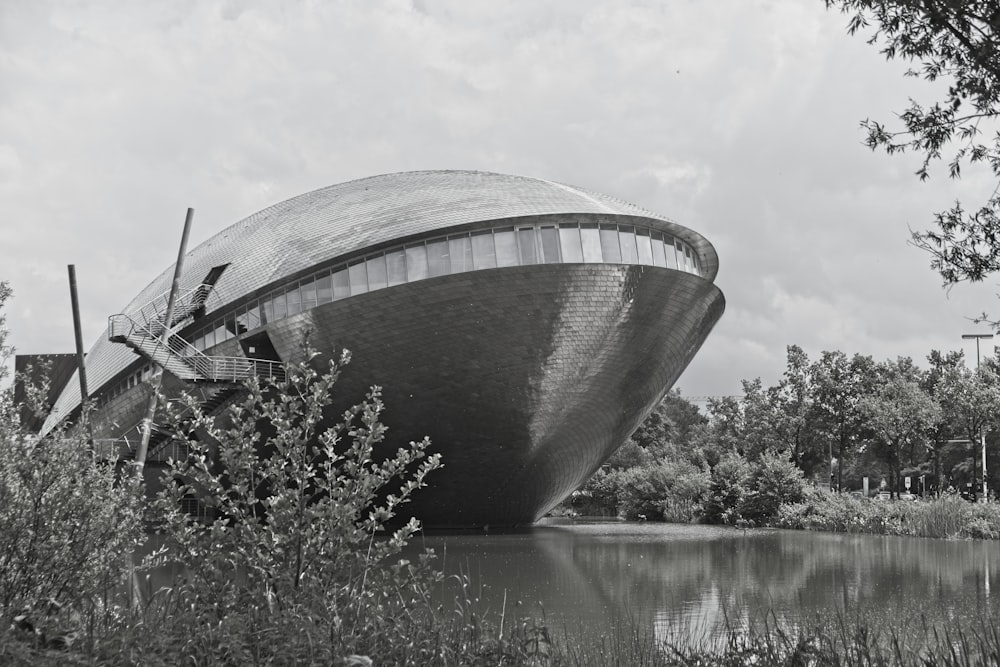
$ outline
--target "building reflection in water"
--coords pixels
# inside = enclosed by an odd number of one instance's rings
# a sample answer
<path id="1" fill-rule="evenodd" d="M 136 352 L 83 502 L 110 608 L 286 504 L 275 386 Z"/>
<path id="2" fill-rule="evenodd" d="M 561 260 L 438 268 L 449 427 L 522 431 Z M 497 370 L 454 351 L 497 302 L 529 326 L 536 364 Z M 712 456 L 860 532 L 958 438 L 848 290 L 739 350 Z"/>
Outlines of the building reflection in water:
<path id="1" fill-rule="evenodd" d="M 726 625 L 777 620 L 791 627 L 833 615 L 866 617 L 881 627 L 920 628 L 922 621 L 971 623 L 998 611 L 993 578 L 1000 565 L 1000 551 L 994 543 L 773 530 L 743 531 L 719 527 L 621 523 L 562 523 L 553 521 L 522 532 L 498 535 L 462 534 L 428 535 L 413 546 L 434 548 L 446 573 L 467 575 L 474 594 L 489 613 L 520 603 L 519 613 L 542 613 L 556 630 L 599 632 L 618 622 L 637 623 L 660 638 L 715 638 Z M 441 594 L 444 599 L 456 593 L 455 581 Z"/>

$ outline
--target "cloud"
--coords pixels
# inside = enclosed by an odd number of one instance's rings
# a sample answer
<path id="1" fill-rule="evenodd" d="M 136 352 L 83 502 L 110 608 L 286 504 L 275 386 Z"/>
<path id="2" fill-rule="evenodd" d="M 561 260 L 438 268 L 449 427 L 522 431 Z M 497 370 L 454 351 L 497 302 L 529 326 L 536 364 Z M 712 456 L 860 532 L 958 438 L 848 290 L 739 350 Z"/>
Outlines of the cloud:
<path id="1" fill-rule="evenodd" d="M 924 185 L 912 178 L 913 161 L 869 153 L 857 125 L 866 116 L 890 118 L 909 96 L 932 93 L 844 30 L 843 17 L 799 0 L 721 0 L 709 3 L 616 2 L 482 3 L 442 0 L 369 2 L 213 1 L 162 3 L 59 2 L 7 2 L 0 16 L 0 202 L 4 216 L 0 273 L 18 292 L 8 320 L 23 352 L 67 351 L 73 348 L 64 265 L 77 264 L 87 340 L 100 336 L 106 319 L 173 260 L 185 209 L 196 208 L 193 244 L 270 204 L 328 184 L 379 173 L 428 168 L 471 168 L 532 175 L 606 192 L 667 215 L 704 233 L 718 248 L 728 312 L 679 384 L 691 394 L 732 393 L 742 378 L 780 376 L 786 344 L 797 343 L 812 353 L 834 347 L 881 356 L 900 351 L 918 358 L 933 346 L 956 345 L 967 315 L 989 307 L 994 287 L 942 293 L 924 255 L 906 244 L 909 227 L 924 228 L 931 212 L 960 196 L 979 197 L 988 181 L 972 173 L 960 183 L 940 179 Z"/>

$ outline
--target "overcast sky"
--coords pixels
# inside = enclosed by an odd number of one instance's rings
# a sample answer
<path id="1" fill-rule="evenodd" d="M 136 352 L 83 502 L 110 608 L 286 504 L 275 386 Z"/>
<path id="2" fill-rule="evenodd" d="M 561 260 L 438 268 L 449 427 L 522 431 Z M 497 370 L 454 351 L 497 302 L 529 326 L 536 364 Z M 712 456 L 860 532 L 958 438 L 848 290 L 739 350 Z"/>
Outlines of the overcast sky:
<path id="1" fill-rule="evenodd" d="M 939 167 L 927 184 L 913 177 L 917 159 L 872 153 L 864 147 L 860 119 L 891 120 L 910 98 L 933 100 L 934 88 L 901 75 L 904 69 L 845 31 L 846 17 L 825 11 L 821 0 L 489 1 L 456 0 L 119 2 L 3 0 L 0 4 L 0 274 L 16 291 L 7 311 L 14 344 L 23 353 L 74 351 L 66 265 L 76 264 L 87 348 L 114 314 L 174 259 L 187 206 L 196 209 L 191 247 L 261 208 L 319 187 L 376 174 L 420 169 L 475 169 L 540 177 L 605 192 L 656 211 L 704 234 L 718 249 L 721 267 L 717 282 L 727 297 L 726 313 L 678 384 L 686 395 L 736 394 L 744 377 L 775 382 L 783 371 L 786 344 L 800 344 L 812 358 L 831 348 L 885 358 L 908 355 L 922 364 L 930 349 L 963 349 L 961 334 L 988 330 L 966 319 L 988 309 L 1000 316 L 995 283 L 943 290 L 926 254 L 908 244 L 909 229 L 926 229 L 932 214 L 960 198 L 981 204 L 996 186 L 989 174 L 969 172 L 961 182 L 950 181 Z"/>

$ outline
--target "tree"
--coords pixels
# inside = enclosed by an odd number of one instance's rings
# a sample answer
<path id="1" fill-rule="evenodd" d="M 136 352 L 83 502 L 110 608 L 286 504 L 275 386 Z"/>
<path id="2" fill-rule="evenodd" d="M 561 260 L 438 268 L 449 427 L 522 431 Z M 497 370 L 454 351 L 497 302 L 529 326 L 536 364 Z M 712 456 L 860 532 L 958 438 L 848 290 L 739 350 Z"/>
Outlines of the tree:
<path id="1" fill-rule="evenodd" d="M 905 447 L 914 445 L 927 435 L 927 431 L 934 427 L 941 419 L 941 408 L 911 379 L 890 373 L 887 380 L 871 394 L 862 398 L 859 404 L 859 411 L 872 429 L 883 448 L 883 455 L 890 468 L 890 490 L 894 496 L 898 496 L 898 483 L 900 475 L 900 457 Z"/>
<path id="2" fill-rule="evenodd" d="M 817 430 L 832 444 L 837 446 L 837 471 L 836 488 L 839 492 L 843 487 L 843 467 L 845 458 L 857 449 L 867 429 L 858 407 L 861 397 L 869 392 L 874 381 L 874 363 L 872 358 L 856 354 L 850 359 L 841 351 L 830 352 L 826 351 L 813 365 L 811 372 L 813 380 L 813 406 Z"/>
<path id="3" fill-rule="evenodd" d="M 866 143 L 872 150 L 883 149 L 889 154 L 911 151 L 924 156 L 916 175 L 923 181 L 929 177 L 932 163 L 947 159 L 948 176 L 959 179 L 964 165 L 985 165 L 1000 179 L 1000 133 L 994 132 L 1000 112 L 1000 5 L 994 0 L 825 0 L 827 8 L 835 7 L 850 15 L 848 31 L 852 34 L 874 27 L 868 43 L 879 46 L 887 59 L 901 59 L 917 65 L 907 75 L 935 81 L 940 78 L 949 81 L 944 98 L 925 106 L 914 100 L 899 116 L 900 125 L 892 127 L 868 119 L 862 123 L 867 133 Z M 913 242 L 932 254 L 932 267 L 939 272 L 947 286 L 962 281 L 979 281 L 1000 269 L 1000 186 L 986 201 L 968 210 L 958 201 L 951 209 L 934 214 L 935 230 L 913 233 Z"/>
<path id="4" fill-rule="evenodd" d="M 954 430 L 968 440 L 971 457 L 971 481 L 975 485 L 978 480 L 977 473 L 978 468 L 977 464 L 980 439 L 988 428 L 996 422 L 1000 404 L 1000 377 L 990 365 L 984 365 L 975 371 L 956 365 L 944 373 L 940 385 L 940 399 L 946 419 L 953 425 Z"/>
<path id="5" fill-rule="evenodd" d="M 948 390 L 944 381 L 951 374 L 964 367 L 964 353 L 960 351 L 944 353 L 933 349 L 928 358 L 930 366 L 921 384 L 922 388 L 936 401 L 943 406 Z M 932 480 L 931 487 L 935 495 L 939 495 L 943 488 L 942 479 L 942 457 L 951 440 L 957 439 L 956 435 L 963 434 L 965 430 L 955 424 L 944 415 L 942 420 L 932 429 L 928 442 L 929 452 L 932 458 L 931 467 Z"/>

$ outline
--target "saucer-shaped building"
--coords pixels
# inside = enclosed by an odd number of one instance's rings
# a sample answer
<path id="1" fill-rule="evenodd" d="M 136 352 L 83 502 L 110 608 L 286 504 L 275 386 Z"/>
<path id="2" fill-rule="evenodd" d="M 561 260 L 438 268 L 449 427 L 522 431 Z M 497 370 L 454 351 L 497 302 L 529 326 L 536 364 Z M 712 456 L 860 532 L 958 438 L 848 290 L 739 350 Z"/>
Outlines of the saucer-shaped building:
<path id="1" fill-rule="evenodd" d="M 168 267 L 109 322 L 109 329 L 86 355 L 88 380 L 96 403 L 96 438 L 135 445 L 154 361 L 165 367 L 164 390 L 192 392 L 220 413 L 234 393 L 233 382 L 248 372 L 272 374 L 280 364 L 300 360 L 303 331 L 311 330 L 310 343 L 331 358 L 347 347 L 354 358 L 337 383 L 335 402 L 344 406 L 357 402 L 370 385 L 382 385 L 389 447 L 428 436 L 445 463 L 405 509 L 432 526 L 518 525 L 535 521 L 585 481 L 630 435 L 678 378 L 723 312 L 725 299 L 713 282 L 719 263 L 714 249 L 701 235 L 661 216 L 612 197 L 545 180 L 483 172 L 429 171 L 378 176 L 327 187 L 282 202 L 230 226 L 186 254 L 170 349 L 157 348 L 165 293 L 169 290 L 174 266 Z M 81 402 L 76 377 L 67 382 L 44 429 L 73 414 Z M 170 441 L 160 439 L 151 446 L 150 462 L 164 461 L 172 453 Z"/>

